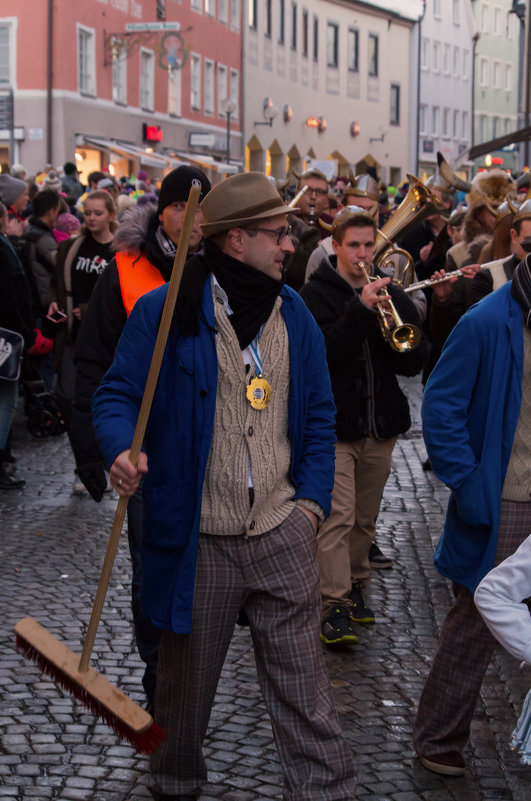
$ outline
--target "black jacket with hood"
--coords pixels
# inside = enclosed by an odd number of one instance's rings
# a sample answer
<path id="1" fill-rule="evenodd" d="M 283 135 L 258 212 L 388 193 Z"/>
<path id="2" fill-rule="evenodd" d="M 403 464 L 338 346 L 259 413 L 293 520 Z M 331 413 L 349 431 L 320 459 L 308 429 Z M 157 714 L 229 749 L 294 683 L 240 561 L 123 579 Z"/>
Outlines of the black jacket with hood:
<path id="1" fill-rule="evenodd" d="M 335 403 L 337 408 L 336 433 L 339 441 L 352 441 L 367 437 L 387 439 L 407 431 L 411 424 L 408 402 L 398 384 L 397 375 L 413 376 L 418 373 L 427 357 L 429 346 L 423 333 L 419 347 L 411 351 L 399 353 L 386 343 L 379 326 L 377 313 L 362 303 L 360 296 L 336 271 L 336 256 L 331 256 L 329 262 L 325 259 L 302 289 L 300 293 L 324 334 L 327 351 L 327 357 Z M 387 289 L 403 321 L 419 325 L 415 306 L 405 293 L 390 283 Z M 380 277 L 386 277 L 376 268 L 372 273 Z"/>

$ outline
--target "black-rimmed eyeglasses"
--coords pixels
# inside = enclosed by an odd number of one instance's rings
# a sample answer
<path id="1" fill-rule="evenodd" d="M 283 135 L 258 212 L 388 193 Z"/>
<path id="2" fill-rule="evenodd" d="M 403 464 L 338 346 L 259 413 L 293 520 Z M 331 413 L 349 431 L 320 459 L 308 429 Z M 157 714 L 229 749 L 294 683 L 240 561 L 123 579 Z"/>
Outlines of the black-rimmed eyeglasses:
<path id="1" fill-rule="evenodd" d="M 277 237 L 277 244 L 281 245 L 285 238 L 290 235 L 292 231 L 292 225 L 288 225 L 282 227 L 278 229 L 268 229 L 260 227 L 250 227 L 246 229 L 249 230 L 266 233 Z"/>

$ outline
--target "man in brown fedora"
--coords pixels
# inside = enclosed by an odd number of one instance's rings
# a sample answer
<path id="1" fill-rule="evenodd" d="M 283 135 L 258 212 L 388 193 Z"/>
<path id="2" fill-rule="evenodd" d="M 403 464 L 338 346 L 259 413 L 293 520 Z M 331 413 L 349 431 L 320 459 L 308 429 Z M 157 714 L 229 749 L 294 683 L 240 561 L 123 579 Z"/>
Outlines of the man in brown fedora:
<path id="1" fill-rule="evenodd" d="M 160 288 L 139 299 L 127 322 L 112 365 L 94 399 L 94 425 L 119 495 L 131 495 L 144 475 L 143 610 L 161 630 L 154 719 L 169 733 L 166 742 L 152 755 L 153 797 L 159 801 L 195 800 L 207 775 L 202 748 L 219 677 L 239 612 L 246 613 L 254 646 L 258 678 L 270 717 L 284 775 L 286 801 L 349 801 L 356 796 L 353 760 L 340 729 L 319 643 L 320 594 L 316 550 L 316 528 L 329 512 L 334 469 L 334 409 L 322 335 L 300 297 L 283 283 L 283 258 L 293 251 L 285 218 L 289 210 L 264 174 L 249 173 L 232 176 L 211 190 L 201 204 L 205 250 L 187 262 L 139 466 L 134 469 L 127 457 L 167 288 Z"/>

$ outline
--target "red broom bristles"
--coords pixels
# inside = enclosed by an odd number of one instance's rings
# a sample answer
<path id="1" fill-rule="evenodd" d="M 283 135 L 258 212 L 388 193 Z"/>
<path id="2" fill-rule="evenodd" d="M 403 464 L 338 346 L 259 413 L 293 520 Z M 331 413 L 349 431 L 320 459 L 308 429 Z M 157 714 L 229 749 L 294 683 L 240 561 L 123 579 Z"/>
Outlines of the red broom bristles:
<path id="1" fill-rule="evenodd" d="M 40 670 L 77 699 L 96 716 L 101 719 L 121 737 L 131 743 L 138 753 L 149 755 L 158 748 L 166 738 L 166 733 L 160 726 L 153 721 L 149 727 L 141 732 L 134 731 L 122 720 L 110 711 L 84 688 L 56 665 L 49 662 L 37 649 L 17 633 L 16 638 L 16 649 L 38 666 Z"/>

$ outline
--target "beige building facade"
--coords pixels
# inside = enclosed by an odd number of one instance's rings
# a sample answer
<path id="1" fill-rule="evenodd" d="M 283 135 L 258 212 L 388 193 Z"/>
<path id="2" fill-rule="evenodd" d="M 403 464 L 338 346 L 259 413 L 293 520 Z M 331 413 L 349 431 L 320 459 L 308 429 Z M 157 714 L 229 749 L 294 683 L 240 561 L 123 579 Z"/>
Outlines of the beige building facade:
<path id="1" fill-rule="evenodd" d="M 347 175 L 350 168 L 359 173 L 374 165 L 383 181 L 397 183 L 415 167 L 415 151 L 411 144 L 416 138 L 416 85 L 418 42 L 418 13 L 422 3 L 392 4 L 407 10 L 393 11 L 385 7 L 388 3 L 347 2 L 343 0 L 308 0 L 304 3 L 287 0 L 247 0 L 243 23 L 243 132 L 245 168 L 264 170 L 282 182 L 295 171 L 299 172 L 315 160 L 332 174 Z"/>

